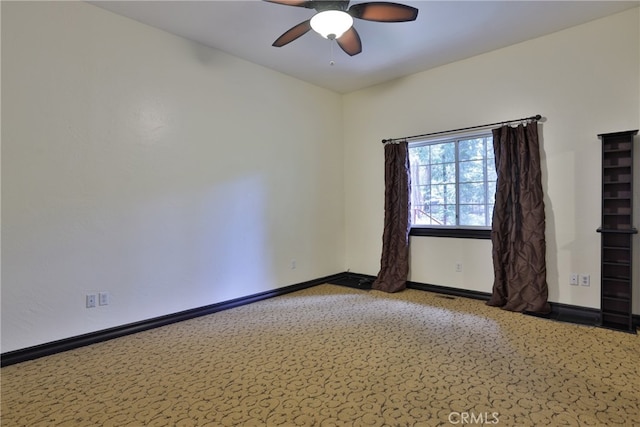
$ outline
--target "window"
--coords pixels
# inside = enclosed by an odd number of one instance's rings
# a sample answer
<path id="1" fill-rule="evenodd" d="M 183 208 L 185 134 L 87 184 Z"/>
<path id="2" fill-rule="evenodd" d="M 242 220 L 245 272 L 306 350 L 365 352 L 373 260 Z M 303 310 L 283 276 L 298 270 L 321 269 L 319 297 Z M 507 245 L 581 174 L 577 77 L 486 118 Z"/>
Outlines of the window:
<path id="1" fill-rule="evenodd" d="M 411 213 L 412 235 L 489 238 L 495 197 L 496 179 L 495 162 L 491 131 L 471 135 L 415 141 L 409 143 L 409 151 L 411 174 Z"/>

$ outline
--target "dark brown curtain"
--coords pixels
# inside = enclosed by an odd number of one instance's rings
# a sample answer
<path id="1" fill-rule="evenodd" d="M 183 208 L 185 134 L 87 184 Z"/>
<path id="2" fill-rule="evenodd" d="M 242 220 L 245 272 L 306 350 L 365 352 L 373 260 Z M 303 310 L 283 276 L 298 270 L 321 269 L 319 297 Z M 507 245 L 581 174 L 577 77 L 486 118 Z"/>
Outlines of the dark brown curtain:
<path id="1" fill-rule="evenodd" d="M 487 305 L 500 307 L 506 310 L 521 312 L 547 313 L 551 310 L 547 300 L 546 264 L 545 217 L 541 178 L 540 153 L 538 134 L 538 122 L 517 125 L 517 127 L 505 126 L 493 130 L 493 138 L 497 175 L 496 194 L 491 237 L 493 248 L 494 281 L 492 295 Z"/>
<path id="2" fill-rule="evenodd" d="M 381 258 L 381 269 L 372 286 L 373 289 L 389 292 L 396 292 L 406 289 L 409 267 L 410 195 L 410 172 L 408 152 L 408 142 L 386 143 L 385 148 L 385 210 L 382 253 Z"/>

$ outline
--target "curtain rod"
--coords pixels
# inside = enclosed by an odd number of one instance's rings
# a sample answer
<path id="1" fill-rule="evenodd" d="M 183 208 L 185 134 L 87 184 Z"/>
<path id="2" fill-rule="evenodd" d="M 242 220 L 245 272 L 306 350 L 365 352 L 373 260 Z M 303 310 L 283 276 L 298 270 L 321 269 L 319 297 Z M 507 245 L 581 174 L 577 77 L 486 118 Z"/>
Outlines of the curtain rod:
<path id="1" fill-rule="evenodd" d="M 539 120 L 543 117 L 539 114 L 534 116 L 523 118 L 511 120 L 504 121 L 482 125 L 474 126 L 452 130 L 442 131 L 424 134 L 392 139 L 383 139 L 382 142 L 383 144 L 390 143 L 394 143 L 403 140 L 418 138 L 436 135 L 452 133 L 469 130 L 483 128 L 490 126 L 499 125 L 516 122 L 534 120 Z"/>

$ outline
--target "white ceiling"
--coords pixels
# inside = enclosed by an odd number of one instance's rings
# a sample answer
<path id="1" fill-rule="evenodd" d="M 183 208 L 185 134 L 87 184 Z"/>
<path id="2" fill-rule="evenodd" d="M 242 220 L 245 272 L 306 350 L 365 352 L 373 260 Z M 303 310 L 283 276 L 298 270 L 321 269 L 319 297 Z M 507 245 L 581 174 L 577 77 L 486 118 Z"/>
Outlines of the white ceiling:
<path id="1" fill-rule="evenodd" d="M 311 83 L 342 93 L 352 91 L 490 51 L 564 29 L 640 5 L 640 1 L 416 1 L 393 0 L 419 8 L 417 21 L 405 23 L 382 23 L 357 20 L 354 25 L 362 38 L 363 52 L 350 58 L 333 42 L 334 67 L 330 65 L 332 44 L 312 31 L 284 47 L 276 48 L 271 46 L 274 40 L 291 27 L 309 18 L 316 12 L 312 9 L 280 5 L 257 0 L 236 0 L 232 1 L 89 1 L 99 7 L 192 40 Z"/>

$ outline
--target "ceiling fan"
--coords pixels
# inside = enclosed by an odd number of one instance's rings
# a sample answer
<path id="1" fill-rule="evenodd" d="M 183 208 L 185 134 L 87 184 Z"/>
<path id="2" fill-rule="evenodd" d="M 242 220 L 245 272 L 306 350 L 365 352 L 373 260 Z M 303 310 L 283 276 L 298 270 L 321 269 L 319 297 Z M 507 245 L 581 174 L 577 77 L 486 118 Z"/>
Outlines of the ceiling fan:
<path id="1" fill-rule="evenodd" d="M 353 18 L 378 22 L 406 22 L 416 20 L 418 13 L 418 9 L 406 5 L 389 2 L 370 2 L 355 4 L 348 8 L 350 1 L 298 0 L 263 0 L 268 2 L 285 5 L 314 9 L 318 12 L 309 19 L 291 28 L 284 33 L 272 44 L 276 47 L 281 47 L 297 39 L 312 29 L 325 38 L 336 41 L 343 51 L 352 56 L 358 54 L 362 51 L 360 36 L 353 26 Z"/>

